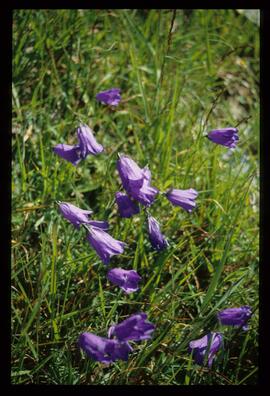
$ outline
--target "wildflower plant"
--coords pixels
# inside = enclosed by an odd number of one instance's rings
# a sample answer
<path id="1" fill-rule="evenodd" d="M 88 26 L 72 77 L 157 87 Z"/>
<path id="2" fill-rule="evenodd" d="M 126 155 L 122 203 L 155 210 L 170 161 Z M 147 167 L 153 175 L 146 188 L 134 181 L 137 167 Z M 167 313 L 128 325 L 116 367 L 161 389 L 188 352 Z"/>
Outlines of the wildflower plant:
<path id="1" fill-rule="evenodd" d="M 162 194 L 151 182 L 151 172 L 147 165 L 143 169 L 128 155 L 118 154 L 119 158 L 116 165 L 125 193 L 119 191 L 115 193 L 115 199 L 120 217 L 125 218 L 130 218 L 141 212 L 140 204 L 146 215 L 147 228 L 150 242 L 153 248 L 159 252 L 167 248 L 169 244 L 166 237 L 162 234 L 159 223 L 150 213 L 150 208 L 158 194 L 164 195 L 173 206 L 178 206 L 190 213 L 196 208 L 196 200 L 198 193 L 195 189 L 191 188 L 185 190 L 172 188 Z M 119 324 L 109 327 L 108 338 L 101 337 L 91 333 L 85 332 L 80 335 L 78 343 L 80 347 L 88 356 L 97 361 L 108 364 L 118 360 L 127 361 L 129 353 L 133 350 L 127 341 L 137 341 L 150 339 L 155 328 L 153 324 L 147 321 L 147 314 L 142 312 L 131 316 Z M 72 204 L 65 202 L 58 202 L 60 213 L 78 230 L 82 225 L 87 231 L 86 238 L 104 264 L 108 265 L 112 256 L 122 254 L 126 246 L 126 243 L 115 239 L 108 233 L 109 225 L 107 221 L 100 221 L 89 219 L 94 211 L 81 209 Z M 58 145 L 54 147 L 54 152 L 70 162 L 76 165 L 89 154 L 95 155 L 103 151 L 103 146 L 96 141 L 90 128 L 86 125 L 81 125 L 77 131 L 79 144 L 74 146 Z M 211 368 L 214 358 L 222 345 L 223 335 L 219 332 L 211 332 L 200 338 L 190 342 L 188 351 L 192 353 L 194 361 L 199 365 L 207 364 Z M 122 289 L 127 295 L 139 290 L 138 282 L 143 278 L 134 270 L 128 270 L 121 268 L 113 268 L 106 273 L 108 280 Z M 217 316 L 221 324 L 242 327 L 245 331 L 247 328 L 247 322 L 251 315 L 251 309 L 247 305 L 239 308 L 229 308 L 219 312 Z M 236 128 L 225 128 L 219 130 L 215 130 L 208 133 L 207 137 L 215 143 L 231 148 L 235 147 L 238 137 Z M 116 106 L 120 100 L 120 89 L 113 89 L 96 94 L 96 99 L 105 104 Z"/>
<path id="2" fill-rule="evenodd" d="M 122 187 L 126 190 L 126 194 L 119 192 L 116 193 L 115 198 L 118 208 L 119 213 L 121 217 L 131 217 L 140 212 L 139 204 L 142 205 L 146 214 L 149 239 L 153 248 L 158 251 L 167 248 L 169 244 L 166 238 L 161 232 L 159 223 L 150 213 L 150 207 L 154 202 L 157 195 L 161 193 L 159 190 L 151 185 L 151 172 L 148 167 L 140 168 L 136 162 L 127 155 L 119 154 L 119 158 L 117 162 L 117 169 L 122 183 Z M 173 205 L 181 207 L 188 212 L 192 212 L 196 205 L 195 199 L 198 197 L 198 192 L 192 188 L 187 190 L 171 189 L 168 191 L 161 194 L 167 198 Z"/>
<path id="3" fill-rule="evenodd" d="M 228 10 L 109 10 L 100 12 L 85 10 L 53 10 L 30 13 L 14 10 L 14 83 L 11 88 L 14 107 L 14 147 L 17 155 L 13 169 L 15 176 L 12 191 L 22 205 L 16 213 L 12 248 L 15 266 L 12 290 L 16 302 L 12 321 L 14 365 L 12 380 L 16 383 L 148 384 L 247 383 L 254 381 L 255 370 L 256 332 L 253 325 L 257 291 L 245 287 L 256 280 L 256 249 L 255 228 L 257 204 L 255 171 L 257 143 L 255 131 L 258 126 L 256 88 L 258 42 L 251 25 L 245 25 L 246 35 L 242 35 L 243 19 L 235 17 L 239 10 L 227 14 Z M 47 204 L 57 199 L 58 207 L 39 215 Z M 74 125 L 74 136 L 63 137 L 60 131 Z M 244 177 L 240 165 L 249 170 Z M 147 240 L 152 252 L 144 248 Z M 66 161 L 74 166 L 62 166 Z"/>

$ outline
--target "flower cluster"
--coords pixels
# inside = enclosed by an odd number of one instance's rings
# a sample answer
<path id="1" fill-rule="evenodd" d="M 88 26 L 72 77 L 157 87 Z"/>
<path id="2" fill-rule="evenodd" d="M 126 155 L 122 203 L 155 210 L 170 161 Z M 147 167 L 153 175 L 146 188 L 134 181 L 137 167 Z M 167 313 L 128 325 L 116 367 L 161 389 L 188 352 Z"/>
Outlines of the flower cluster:
<path id="1" fill-rule="evenodd" d="M 92 247 L 103 262 L 104 264 L 108 264 L 110 260 L 111 256 L 116 255 L 123 253 L 124 249 L 126 245 L 125 243 L 115 239 L 106 232 L 108 230 L 109 226 L 108 222 L 104 221 L 90 220 L 89 221 L 88 216 L 94 212 L 88 210 L 84 210 L 79 208 L 72 204 L 65 202 L 58 202 L 60 211 L 63 216 L 74 225 L 74 227 L 78 229 L 82 224 L 87 229 L 88 233 L 86 238 Z"/>
<path id="2" fill-rule="evenodd" d="M 127 193 L 116 192 L 115 199 L 118 206 L 119 214 L 122 217 L 131 217 L 140 212 L 139 204 L 143 205 L 147 210 L 147 225 L 150 242 L 153 248 L 159 251 L 164 249 L 168 246 L 168 242 L 162 233 L 158 222 L 154 217 L 150 215 L 148 208 L 152 205 L 156 197 L 160 192 L 156 187 L 151 186 L 151 173 L 148 167 L 140 168 L 136 162 L 128 156 L 120 154 L 117 163 L 117 169 L 124 189 Z M 176 189 L 171 189 L 164 194 L 166 197 L 173 205 L 181 207 L 188 212 L 191 212 L 196 206 L 195 200 L 198 196 L 198 192 L 191 188 L 186 190 Z"/>
<path id="3" fill-rule="evenodd" d="M 128 361 L 128 354 L 134 350 L 127 341 L 138 341 L 151 338 L 151 335 L 155 328 L 155 326 L 147 320 L 147 314 L 142 312 L 131 316 L 119 324 L 110 327 L 108 331 L 108 338 L 100 337 L 94 334 L 86 332 L 81 334 L 78 342 L 80 347 L 88 356 L 97 361 L 108 364 L 117 360 L 121 360 Z"/>
<path id="4" fill-rule="evenodd" d="M 165 192 L 161 192 L 151 184 L 151 170 L 146 166 L 142 168 L 132 159 L 126 155 L 120 154 L 116 166 L 125 192 L 117 191 L 115 197 L 120 217 L 129 218 L 137 214 L 144 208 L 147 216 L 147 228 L 150 242 L 153 248 L 159 251 L 167 248 L 169 243 L 161 231 L 159 223 L 149 212 L 149 208 L 154 202 L 158 194 L 165 196 L 172 205 L 180 207 L 190 214 L 196 207 L 196 200 L 198 193 L 194 188 L 184 189 L 171 188 Z M 141 312 L 132 315 L 122 322 L 110 327 L 108 331 L 108 337 L 101 337 L 93 333 L 83 332 L 79 337 L 78 343 L 80 348 L 91 358 L 102 363 L 109 364 L 117 360 L 127 361 L 129 354 L 133 349 L 129 343 L 131 341 L 136 342 L 150 339 L 156 326 L 148 321 L 146 313 Z M 90 219 L 94 211 L 82 209 L 70 203 L 57 201 L 62 216 L 67 220 L 78 230 L 81 226 L 87 231 L 86 239 L 104 264 L 108 265 L 112 256 L 122 254 L 126 247 L 125 243 L 114 238 L 108 233 L 109 225 L 107 221 Z M 77 131 L 78 145 L 57 144 L 53 149 L 55 153 L 75 166 L 89 155 L 97 155 L 104 150 L 102 145 L 97 142 L 91 129 L 86 125 L 80 125 Z M 223 344 L 223 335 L 219 332 L 209 332 L 204 336 L 189 343 L 189 350 L 197 364 L 202 365 L 207 364 L 210 368 L 217 353 Z M 121 268 L 113 268 L 108 271 L 107 276 L 108 280 L 119 287 L 128 295 L 139 290 L 138 284 L 142 278 L 135 270 L 128 270 Z M 239 308 L 228 308 L 219 312 L 217 316 L 221 325 L 232 325 L 247 330 L 247 322 L 252 314 L 250 306 L 243 306 Z M 239 139 L 237 128 L 225 128 L 210 131 L 207 136 L 212 142 L 230 148 L 235 148 Z M 103 104 L 115 107 L 121 102 L 120 89 L 113 88 L 96 94 L 96 99 Z"/>
<path id="5" fill-rule="evenodd" d="M 223 335 L 220 333 L 210 332 L 201 338 L 196 340 L 191 341 L 189 344 L 189 352 L 192 352 L 193 359 L 197 364 L 202 365 L 208 364 L 210 368 L 217 353 L 223 344 Z M 244 330 L 248 330 L 247 322 L 250 318 L 252 314 L 250 306 L 244 306 L 237 308 L 228 308 L 221 311 L 216 315 L 221 325 L 229 325 L 233 326 L 240 327 Z"/>

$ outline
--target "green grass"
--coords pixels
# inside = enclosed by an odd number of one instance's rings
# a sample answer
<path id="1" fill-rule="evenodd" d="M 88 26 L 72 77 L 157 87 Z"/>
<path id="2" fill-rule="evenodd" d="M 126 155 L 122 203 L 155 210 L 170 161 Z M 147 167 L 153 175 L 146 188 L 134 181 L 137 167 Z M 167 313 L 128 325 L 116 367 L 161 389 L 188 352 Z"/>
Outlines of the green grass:
<path id="1" fill-rule="evenodd" d="M 258 239 L 259 37 L 258 26 L 234 10 L 177 10 L 173 26 L 173 10 L 18 10 L 13 13 L 13 84 L 12 273 L 12 383 L 17 384 L 168 384 L 173 385 L 256 384 L 258 360 Z M 114 194 L 121 187 L 116 168 L 118 151 L 130 155 L 141 167 L 148 164 L 152 173 L 153 185 L 163 191 L 171 187 L 183 189 L 192 187 L 199 191 L 197 209 L 190 214 L 171 205 L 164 196 L 159 196 L 150 209 L 152 215 L 157 218 L 171 246 L 160 254 L 152 249 L 147 236 L 144 211 L 131 219 L 120 219 L 114 201 Z M 128 243 L 124 254 L 113 258 L 109 266 L 137 270 L 142 277 L 140 292 L 127 295 L 106 280 L 107 270 L 86 241 L 84 229 L 76 230 L 58 212 L 56 199 L 94 210 L 96 220 L 109 220 L 111 236 Z M 134 351 L 127 362 L 118 361 L 107 367 L 88 358 L 78 349 L 77 342 L 80 333 L 86 330 L 105 337 L 109 326 L 143 310 L 157 327 L 151 340 L 134 344 Z M 59 143 L 75 144 L 75 130 L 81 121 L 94 129 L 98 140 L 105 148 L 105 152 L 95 157 L 90 155 L 75 168 L 54 154 L 51 147 Z M 224 331 L 224 350 L 219 353 L 211 369 L 195 365 L 187 349 L 189 341 L 200 337 L 210 330 Z M 226 327 L 220 328 L 215 316 L 219 309 L 250 304 L 254 312 L 247 332 Z M 237 149 L 230 155 L 225 147 L 215 145 L 203 136 L 207 130 L 238 125 L 240 140 Z M 118 86 L 122 92 L 122 103 L 113 110 L 95 101 L 96 92 Z"/>

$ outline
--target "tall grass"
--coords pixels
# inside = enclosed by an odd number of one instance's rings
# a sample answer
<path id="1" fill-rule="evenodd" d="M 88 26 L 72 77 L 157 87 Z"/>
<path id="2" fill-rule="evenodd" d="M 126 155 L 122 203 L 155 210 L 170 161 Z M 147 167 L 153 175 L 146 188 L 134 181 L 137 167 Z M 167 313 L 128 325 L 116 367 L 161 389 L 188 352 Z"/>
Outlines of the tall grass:
<path id="1" fill-rule="evenodd" d="M 211 384 L 254 384 L 257 380 L 258 327 L 258 225 L 259 37 L 258 26 L 234 10 L 137 10 L 15 10 L 13 16 L 13 94 L 12 262 L 12 382 L 18 384 L 173 384 L 178 385 Z M 114 202 L 114 194 L 121 186 L 115 167 L 118 151 L 128 154 L 141 166 L 150 165 L 154 185 L 162 191 L 170 187 L 183 189 L 192 187 L 199 191 L 198 208 L 191 214 L 173 206 L 161 195 L 150 208 L 151 214 L 157 218 L 170 243 L 169 248 L 161 253 L 153 251 L 148 240 L 143 212 L 131 219 L 119 219 Z M 67 201 L 83 208 L 91 208 L 99 220 L 108 219 L 112 236 L 129 244 L 124 254 L 113 258 L 109 266 L 137 270 L 143 278 L 140 291 L 127 296 L 106 280 L 107 270 L 87 243 L 84 230 L 76 230 L 59 215 L 55 200 Z M 104 337 L 109 326 L 143 310 L 157 327 L 151 340 L 137 344 L 127 363 L 118 361 L 107 367 L 84 356 L 78 348 L 77 341 L 80 332 L 88 331 Z M 187 349 L 189 341 L 219 327 L 215 316 L 219 309 L 250 304 L 254 312 L 248 333 L 237 329 L 223 328 L 225 338 L 224 349 L 218 356 L 211 369 L 195 365 Z M 81 121 L 88 124 L 94 131 L 105 152 L 96 157 L 88 158 L 75 167 L 53 154 L 52 147 L 59 143 L 75 143 L 75 129 Z M 224 147 L 215 145 L 203 136 L 207 130 L 238 125 L 240 142 L 232 154 Z M 96 92 L 118 86 L 122 91 L 122 103 L 114 110 L 100 104 L 95 99 Z"/>

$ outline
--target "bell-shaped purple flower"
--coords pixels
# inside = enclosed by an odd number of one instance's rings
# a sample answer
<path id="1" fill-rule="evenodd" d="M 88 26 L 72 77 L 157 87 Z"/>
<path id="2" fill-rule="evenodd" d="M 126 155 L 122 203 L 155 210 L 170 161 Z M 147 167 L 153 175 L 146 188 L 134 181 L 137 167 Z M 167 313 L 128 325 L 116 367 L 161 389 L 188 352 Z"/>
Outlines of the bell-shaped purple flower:
<path id="1" fill-rule="evenodd" d="M 78 145 L 71 145 L 63 144 L 59 144 L 55 146 L 54 145 L 53 150 L 54 152 L 61 157 L 70 162 L 75 166 L 81 161 L 80 148 L 80 146 Z"/>
<path id="2" fill-rule="evenodd" d="M 139 290 L 138 283 L 141 279 L 141 278 L 136 271 L 132 270 L 125 270 L 121 268 L 114 268 L 108 272 L 107 277 L 111 282 L 117 285 L 122 289 L 128 294 L 136 291 Z"/>
<path id="3" fill-rule="evenodd" d="M 200 365 L 204 365 L 206 358 L 209 367 L 211 367 L 214 358 L 217 352 L 220 348 L 222 344 L 222 340 L 223 338 L 221 333 L 211 332 L 199 339 L 191 341 L 189 344 L 189 352 L 193 352 L 193 357 L 195 362 Z"/>
<path id="4" fill-rule="evenodd" d="M 116 255 L 123 253 L 124 249 L 126 245 L 125 243 L 115 239 L 109 235 L 109 234 L 99 227 L 91 226 L 89 229 L 89 234 L 87 235 L 87 239 L 90 243 L 93 248 L 104 264 L 109 264 L 111 256 Z"/>
<path id="5" fill-rule="evenodd" d="M 133 315 L 119 324 L 110 327 L 108 333 L 108 337 L 110 338 L 114 336 L 120 341 L 127 341 L 129 340 L 138 341 L 152 338 L 152 333 L 155 329 L 155 325 L 146 320 L 148 315 L 144 313 L 139 313 L 134 315 Z"/>
<path id="6" fill-rule="evenodd" d="M 148 218 L 148 229 L 149 237 L 152 247 L 157 250 L 161 250 L 165 249 L 168 245 L 168 243 L 164 236 L 162 235 L 158 221 L 153 217 L 149 215 Z"/>
<path id="7" fill-rule="evenodd" d="M 117 162 L 117 167 L 124 189 L 128 192 L 134 188 L 138 189 L 142 187 L 144 179 L 144 171 L 137 165 L 135 161 L 134 161 L 129 157 L 125 155 L 119 155 L 120 158 Z"/>
<path id="8" fill-rule="evenodd" d="M 233 308 L 228 308 L 221 311 L 217 314 L 219 320 L 222 325 L 230 325 L 238 327 L 242 327 L 243 331 L 248 329 L 247 322 L 250 318 L 252 315 L 251 307 L 247 306 L 241 306 L 243 307 Z"/>
<path id="9" fill-rule="evenodd" d="M 166 194 L 167 199 L 174 205 L 176 206 L 180 206 L 185 210 L 189 212 L 191 212 L 196 206 L 195 200 L 198 196 L 198 192 L 191 188 L 189 189 L 184 190 L 178 189 L 170 189 Z"/>
<path id="10" fill-rule="evenodd" d="M 222 145 L 229 148 L 235 148 L 239 140 L 238 132 L 237 128 L 228 127 L 230 128 L 226 128 L 209 131 L 207 136 L 209 140 L 217 144 Z"/>
<path id="11" fill-rule="evenodd" d="M 92 214 L 93 212 L 88 210 L 84 210 L 79 208 L 72 204 L 65 202 L 60 202 L 59 205 L 59 209 L 62 215 L 69 221 L 74 225 L 74 227 L 78 229 L 80 225 L 85 223 L 88 224 L 92 222 L 92 221 L 88 219 L 88 215 Z"/>
<path id="12" fill-rule="evenodd" d="M 124 188 L 130 196 L 142 204 L 147 206 L 152 204 L 155 198 L 159 191 L 155 188 L 150 185 L 151 179 L 151 174 L 150 170 L 146 166 L 143 170 L 129 157 L 121 154 L 117 164 L 117 168 Z"/>
<path id="13" fill-rule="evenodd" d="M 117 106 L 119 103 L 121 99 L 120 92 L 121 90 L 118 88 L 111 88 L 113 89 L 106 90 L 101 92 L 96 95 L 96 99 L 101 102 L 101 103 L 106 104 L 113 106 Z"/>
<path id="14" fill-rule="evenodd" d="M 81 159 L 85 159 L 88 154 L 96 155 L 97 154 L 103 151 L 103 146 L 97 142 L 93 134 L 93 131 L 86 125 L 81 125 L 77 130 L 77 134 L 79 142 L 80 151 Z"/>
<path id="15" fill-rule="evenodd" d="M 124 218 L 129 218 L 136 214 L 140 212 L 138 205 L 137 205 L 125 194 L 120 192 L 116 192 L 115 196 L 116 202 L 117 203 L 120 216 Z"/>
<path id="16" fill-rule="evenodd" d="M 126 342 L 120 342 L 117 340 L 112 340 L 102 337 L 100 337 L 92 333 L 84 332 L 79 337 L 78 343 L 80 348 L 91 358 L 97 361 L 108 364 L 117 360 L 122 360 L 127 361 L 129 352 L 133 350 L 131 346 Z"/>

